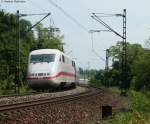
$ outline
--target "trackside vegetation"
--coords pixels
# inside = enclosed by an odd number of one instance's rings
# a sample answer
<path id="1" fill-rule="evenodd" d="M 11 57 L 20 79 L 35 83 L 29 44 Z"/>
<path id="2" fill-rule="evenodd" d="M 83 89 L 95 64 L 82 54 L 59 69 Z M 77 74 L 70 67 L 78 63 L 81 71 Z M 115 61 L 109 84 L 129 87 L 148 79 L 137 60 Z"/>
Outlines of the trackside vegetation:
<path id="1" fill-rule="evenodd" d="M 133 44 L 127 43 L 127 72 L 126 72 L 128 76 L 127 77 L 127 81 L 124 85 L 124 86 L 127 90 L 129 89 L 133 89 L 137 91 L 139 91 L 144 90 L 142 89 L 149 90 L 150 88 L 150 50 L 147 48 L 142 47 L 142 45 L 138 44 Z M 112 67 L 111 67 L 107 70 L 99 70 L 94 76 L 91 80 L 92 80 L 92 83 L 96 83 L 96 85 L 103 85 L 107 87 L 111 87 L 115 86 L 120 87 L 121 83 L 121 68 L 122 54 L 121 50 L 122 46 L 122 42 L 118 42 L 115 46 L 111 46 L 109 49 L 109 60 L 112 60 Z"/>
<path id="2" fill-rule="evenodd" d="M 137 92 L 132 90 L 132 91 L 129 92 L 129 96 L 131 97 L 131 106 L 130 111 L 125 112 L 121 112 L 114 115 L 114 116 L 107 119 L 108 122 L 114 124 L 150 124 L 150 102 L 149 95 L 148 95 L 150 92 L 147 91 L 145 95 L 145 93 Z"/>
<path id="3" fill-rule="evenodd" d="M 127 43 L 127 72 L 126 72 L 128 76 L 127 81 L 124 85 L 124 87 L 128 92 L 128 97 L 130 97 L 131 101 L 131 106 L 130 111 L 126 112 L 121 112 L 118 114 L 116 114 L 110 119 L 112 124 L 148 124 L 148 121 L 150 121 L 150 98 L 149 100 L 150 94 L 150 49 L 149 45 L 146 45 L 146 48 L 139 44 L 133 44 Z M 109 49 L 109 60 L 112 60 L 112 67 L 106 70 L 107 69 L 102 69 L 98 71 L 97 72 L 91 79 L 91 83 L 94 85 L 98 86 L 113 87 L 118 87 L 118 89 L 121 89 L 121 68 L 122 54 L 121 50 L 122 46 L 122 42 L 117 42 L 116 46 L 111 46 Z M 150 44 L 150 40 L 146 40 L 146 44 Z"/>
<path id="4" fill-rule="evenodd" d="M 2 11 L 0 11 L 0 94 L 14 93 L 15 81 L 15 77 L 17 65 L 16 63 L 17 59 L 16 52 L 17 48 L 16 48 L 17 28 L 17 20 L 16 15 Z M 45 48 L 55 48 L 61 50 L 63 50 L 63 45 L 62 41 L 64 36 L 60 35 L 60 30 L 54 31 L 53 29 L 57 28 L 55 27 L 45 27 L 44 28 L 42 24 L 37 25 L 33 30 L 34 30 L 38 31 L 35 33 L 31 30 L 29 31 L 30 28 L 33 24 L 29 21 L 22 18 L 21 17 L 19 21 L 20 29 L 19 27 L 20 37 L 20 70 L 20 84 L 18 84 L 21 90 L 20 92 L 25 90 L 26 87 L 24 87 L 26 83 L 27 65 L 28 58 L 29 52 L 36 49 Z"/>

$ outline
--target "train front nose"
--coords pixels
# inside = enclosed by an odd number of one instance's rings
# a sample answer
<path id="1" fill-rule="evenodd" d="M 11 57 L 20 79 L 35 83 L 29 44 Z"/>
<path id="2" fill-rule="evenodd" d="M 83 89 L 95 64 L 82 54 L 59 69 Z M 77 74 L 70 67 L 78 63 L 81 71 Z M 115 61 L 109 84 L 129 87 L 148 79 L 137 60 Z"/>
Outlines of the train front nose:
<path id="1" fill-rule="evenodd" d="M 31 63 L 29 66 L 28 74 L 28 78 L 27 78 L 29 86 L 34 89 L 48 89 L 53 83 L 53 82 L 50 77 L 51 77 L 52 73 L 52 71 L 53 63 L 48 63 L 44 62 L 46 63 L 34 63 L 36 64 L 32 63 L 34 64 Z"/>
<path id="2" fill-rule="evenodd" d="M 37 73 L 39 74 L 35 74 L 35 76 L 30 77 L 30 76 L 26 79 L 28 79 L 28 83 L 31 88 L 36 89 L 48 89 L 52 87 L 57 87 L 57 85 L 54 81 L 52 75 L 51 77 L 50 73 L 45 73 L 41 74 L 43 73 Z"/>
<path id="3" fill-rule="evenodd" d="M 42 50 L 36 50 L 30 53 L 28 67 L 28 76 L 27 81 L 28 79 L 28 84 L 33 88 L 41 88 L 41 89 L 45 88 L 49 88 L 53 82 L 49 77 L 50 77 L 53 70 L 53 66 L 55 62 L 55 55 L 56 55 L 54 51 L 53 52 L 50 50 L 44 49 L 40 49 Z"/>

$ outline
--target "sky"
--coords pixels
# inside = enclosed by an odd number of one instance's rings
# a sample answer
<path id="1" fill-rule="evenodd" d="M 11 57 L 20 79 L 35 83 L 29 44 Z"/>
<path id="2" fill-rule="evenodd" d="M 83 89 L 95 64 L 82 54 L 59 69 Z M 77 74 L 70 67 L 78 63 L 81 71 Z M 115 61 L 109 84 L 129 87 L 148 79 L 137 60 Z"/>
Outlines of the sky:
<path id="1" fill-rule="evenodd" d="M 89 68 L 92 69 L 105 69 L 105 61 L 99 57 L 105 58 L 105 50 L 114 45 L 119 41 L 123 40 L 111 32 L 106 32 L 94 33 L 92 35 L 86 31 L 93 30 L 105 30 L 107 29 L 91 18 L 92 13 L 107 13 L 114 14 L 123 13 L 123 9 L 127 9 L 127 41 L 131 43 L 139 43 L 144 45 L 145 40 L 149 38 L 150 34 L 150 7 L 149 9 L 150 1 L 148 0 L 0 0 L 0 9 L 4 9 L 7 12 L 14 13 L 18 10 L 23 14 L 51 13 L 50 17 L 47 18 L 42 22 L 45 27 L 47 27 L 52 24 L 61 29 L 61 34 L 64 35 L 64 43 L 65 53 L 69 55 L 70 57 L 75 59 L 79 66 L 85 69 Z M 122 17 L 104 17 L 103 20 L 111 27 L 121 34 L 122 34 Z M 69 15 L 86 28 L 86 30 L 84 29 L 73 21 L 55 6 L 50 2 L 52 1 L 62 9 Z M 29 17 L 22 17 L 30 21 L 34 24 L 44 16 L 31 16 Z M 97 52 L 98 56 L 92 51 L 92 39 L 93 41 L 93 49 Z"/>

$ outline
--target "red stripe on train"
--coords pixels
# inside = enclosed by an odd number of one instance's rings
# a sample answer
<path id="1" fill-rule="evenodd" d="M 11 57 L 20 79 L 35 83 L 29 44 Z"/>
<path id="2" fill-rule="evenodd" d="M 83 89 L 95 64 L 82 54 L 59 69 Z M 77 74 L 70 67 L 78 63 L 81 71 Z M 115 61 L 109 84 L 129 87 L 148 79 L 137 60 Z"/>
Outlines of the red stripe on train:
<path id="1" fill-rule="evenodd" d="M 56 78 L 60 76 L 64 76 L 75 77 L 75 74 L 66 72 L 59 72 L 59 73 L 53 76 L 45 77 L 40 78 L 36 77 L 27 77 L 28 80 L 32 80 L 41 79 L 51 79 Z"/>

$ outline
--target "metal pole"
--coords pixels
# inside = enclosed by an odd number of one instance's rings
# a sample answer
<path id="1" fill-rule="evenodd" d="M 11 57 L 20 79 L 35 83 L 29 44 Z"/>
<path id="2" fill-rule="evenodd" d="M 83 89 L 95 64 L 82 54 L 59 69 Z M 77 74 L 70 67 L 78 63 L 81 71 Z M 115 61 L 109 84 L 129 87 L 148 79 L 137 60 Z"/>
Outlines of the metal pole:
<path id="1" fill-rule="evenodd" d="M 39 27 L 38 32 L 38 40 L 37 45 L 37 49 L 41 49 L 42 44 L 41 43 L 41 31 Z"/>
<path id="2" fill-rule="evenodd" d="M 106 71 L 108 71 L 108 67 L 109 69 L 108 65 L 109 53 L 109 49 L 106 49 L 106 63 L 105 67 Z"/>
<path id="3" fill-rule="evenodd" d="M 16 17 L 16 45 L 15 43 L 16 47 L 16 62 L 15 77 L 15 93 L 19 93 L 20 91 L 19 90 L 19 86 L 21 81 L 20 76 L 20 66 L 21 68 L 20 63 L 20 24 L 19 20 L 21 16 L 29 16 L 26 14 L 21 14 L 20 15 L 19 10 L 17 10 Z M 35 24 L 34 25 L 30 27 L 31 28 L 27 30 L 29 31 L 42 21 L 48 16 L 51 14 L 49 12 L 48 14 Z M 30 14 L 33 15 L 43 15 L 41 14 Z"/>
<path id="4" fill-rule="evenodd" d="M 122 44 L 122 55 L 121 60 L 122 58 L 121 63 L 121 70 L 120 68 L 121 72 L 121 78 L 120 82 L 121 80 L 120 86 L 121 90 L 124 90 L 126 95 L 126 91 L 127 87 L 126 84 L 128 83 L 127 80 L 128 82 L 127 77 L 127 50 L 126 35 L 126 9 L 124 9 L 123 12 L 123 14 L 116 14 L 114 15 L 123 17 L 123 35 L 122 35 L 113 29 L 103 21 L 100 17 L 95 14 L 97 13 L 92 13 L 93 17 L 92 15 L 91 17 L 105 27 L 110 31 L 112 32 L 123 39 Z"/>
<path id="5" fill-rule="evenodd" d="M 15 93 L 19 93 L 19 89 L 20 77 L 20 30 L 19 15 L 19 10 L 17 10 L 16 19 L 16 68 L 15 83 Z"/>
<path id="6" fill-rule="evenodd" d="M 109 65 L 108 61 L 109 57 L 109 49 L 106 49 L 106 59 L 105 72 L 106 70 L 105 75 L 105 85 L 109 87 L 110 87 L 109 81 L 107 76 L 106 78 L 106 76 L 107 72 L 108 74 Z"/>
<path id="7" fill-rule="evenodd" d="M 124 88 L 126 94 L 126 88 L 125 84 L 127 83 L 127 50 L 126 35 L 126 9 L 124 9 L 123 12 L 123 39 L 122 46 L 123 44 L 122 53 L 122 82 L 121 87 L 123 91 Z"/>
<path id="8" fill-rule="evenodd" d="M 88 80 L 90 77 L 90 72 L 89 74 L 90 66 L 90 62 L 88 61 L 87 65 L 88 63 Z"/>
<path id="9" fill-rule="evenodd" d="M 125 51 L 125 82 L 123 83 L 127 83 L 128 84 L 127 80 L 128 82 L 127 77 L 128 79 L 127 74 L 127 49 L 126 36 L 126 9 L 124 9 L 124 14 L 123 12 L 124 17 L 123 15 L 124 19 L 124 37 Z M 125 87 L 125 89 L 126 89 L 126 88 Z"/>

